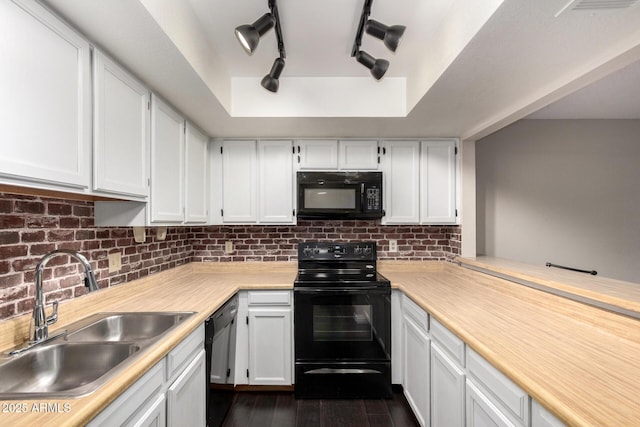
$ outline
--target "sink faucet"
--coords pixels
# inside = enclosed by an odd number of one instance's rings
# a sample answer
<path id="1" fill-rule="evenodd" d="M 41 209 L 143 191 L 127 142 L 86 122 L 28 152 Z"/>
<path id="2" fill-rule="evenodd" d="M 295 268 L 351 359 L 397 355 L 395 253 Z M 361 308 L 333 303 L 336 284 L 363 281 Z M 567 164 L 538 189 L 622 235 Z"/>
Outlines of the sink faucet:
<path id="1" fill-rule="evenodd" d="M 55 323 L 58 319 L 58 301 L 53 302 L 53 312 L 51 316 L 47 317 L 45 313 L 45 309 L 43 293 L 43 270 L 48 261 L 59 255 L 68 255 L 76 259 L 83 265 L 85 272 L 85 286 L 88 288 L 89 292 L 99 290 L 95 276 L 87 259 L 78 252 L 70 250 L 61 249 L 55 250 L 45 255 L 37 265 L 35 271 L 35 305 L 33 311 L 30 333 L 30 344 L 40 343 L 48 338 L 48 326 Z"/>

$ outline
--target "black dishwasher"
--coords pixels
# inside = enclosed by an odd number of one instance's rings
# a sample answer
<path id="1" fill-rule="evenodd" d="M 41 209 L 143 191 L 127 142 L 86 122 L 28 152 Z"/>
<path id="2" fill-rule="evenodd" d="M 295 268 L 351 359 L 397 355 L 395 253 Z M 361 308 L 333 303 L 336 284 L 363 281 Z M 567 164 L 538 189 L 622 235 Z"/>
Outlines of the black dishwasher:
<path id="1" fill-rule="evenodd" d="M 205 338 L 207 393 L 207 427 L 217 427 L 221 425 L 233 399 L 233 373 L 235 353 L 236 318 L 239 298 L 235 295 L 205 321 Z"/>

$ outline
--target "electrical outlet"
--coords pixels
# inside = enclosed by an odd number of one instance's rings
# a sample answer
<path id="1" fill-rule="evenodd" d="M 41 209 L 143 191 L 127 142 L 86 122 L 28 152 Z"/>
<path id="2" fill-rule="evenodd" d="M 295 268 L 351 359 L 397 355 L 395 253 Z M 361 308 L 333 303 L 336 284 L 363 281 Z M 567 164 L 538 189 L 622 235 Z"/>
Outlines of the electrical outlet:
<path id="1" fill-rule="evenodd" d="M 225 253 L 232 253 L 234 249 L 233 248 L 233 242 L 231 241 L 226 241 L 225 244 Z"/>
<path id="2" fill-rule="evenodd" d="M 398 252 L 398 247 L 397 240 L 389 240 L 389 251 L 392 252 Z"/>
<path id="3" fill-rule="evenodd" d="M 108 255 L 108 269 L 109 273 L 118 272 L 121 268 L 121 253 L 119 252 L 115 252 Z"/>

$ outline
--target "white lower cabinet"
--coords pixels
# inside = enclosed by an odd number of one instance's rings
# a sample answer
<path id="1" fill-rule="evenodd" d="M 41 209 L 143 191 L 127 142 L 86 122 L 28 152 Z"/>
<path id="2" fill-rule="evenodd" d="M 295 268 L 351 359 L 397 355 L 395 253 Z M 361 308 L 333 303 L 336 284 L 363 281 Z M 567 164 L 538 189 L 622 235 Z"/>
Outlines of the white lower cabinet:
<path id="1" fill-rule="evenodd" d="M 206 423 L 206 375 L 204 343 L 204 324 L 197 329 L 173 349 L 166 357 L 161 360 L 100 413 L 88 424 L 89 427 L 134 426 L 178 427 L 183 426 L 204 427 Z"/>
<path id="2" fill-rule="evenodd" d="M 439 347 L 435 342 L 432 342 L 431 349 L 431 422 L 433 426 L 441 426 L 460 427 L 464 426 L 465 418 L 465 374 L 462 368 L 449 357 L 444 350 Z"/>
<path id="3" fill-rule="evenodd" d="M 562 427 L 566 425 L 549 412 L 536 401 L 532 399 L 531 410 L 531 427 Z"/>
<path id="4" fill-rule="evenodd" d="M 496 406 L 489 397 L 472 382 L 467 379 L 466 386 L 466 427 L 510 427 L 515 426 Z"/>
<path id="5" fill-rule="evenodd" d="M 169 426 L 204 426 L 206 423 L 206 386 L 205 379 L 206 375 L 205 360 L 205 352 L 202 348 L 198 354 L 167 390 L 167 418 Z"/>
<path id="6" fill-rule="evenodd" d="M 243 291 L 239 292 L 238 321 L 236 336 L 235 384 L 266 385 L 292 385 L 293 371 L 293 349 L 292 290 L 266 290 L 264 291 Z"/>
<path id="7" fill-rule="evenodd" d="M 409 316 L 405 316 L 403 325 L 404 383 L 404 393 L 406 398 L 421 426 L 428 426 L 430 417 L 430 402 L 429 391 L 430 377 L 429 366 L 430 340 L 423 329 Z"/>

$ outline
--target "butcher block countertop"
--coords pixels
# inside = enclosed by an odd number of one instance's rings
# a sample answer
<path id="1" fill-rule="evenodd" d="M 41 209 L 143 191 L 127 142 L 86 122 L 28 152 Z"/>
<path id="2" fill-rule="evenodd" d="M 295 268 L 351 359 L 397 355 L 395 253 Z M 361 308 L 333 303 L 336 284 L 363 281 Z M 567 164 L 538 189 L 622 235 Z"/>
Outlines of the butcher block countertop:
<path id="1" fill-rule="evenodd" d="M 421 262 L 379 261 L 379 271 L 390 279 L 394 288 L 400 289 L 568 425 L 640 426 L 640 334 L 640 321 L 449 263 Z M 58 413 L 43 412 L 12 413 L 0 412 L 0 425 L 21 426 L 48 425 L 84 425 L 163 357 L 239 289 L 292 289 L 296 271 L 296 263 L 193 263 L 138 280 L 60 303 L 60 319 L 51 332 L 96 312 L 125 311 L 194 311 L 198 312 L 152 347 L 125 371 L 88 396 L 72 399 L 43 401 L 70 410 Z M 22 343 L 27 336 L 29 315 L 0 322 L 0 351 Z M 5 403 L 26 403 L 30 409 L 33 401 L 1 401 L 3 409 Z"/>

